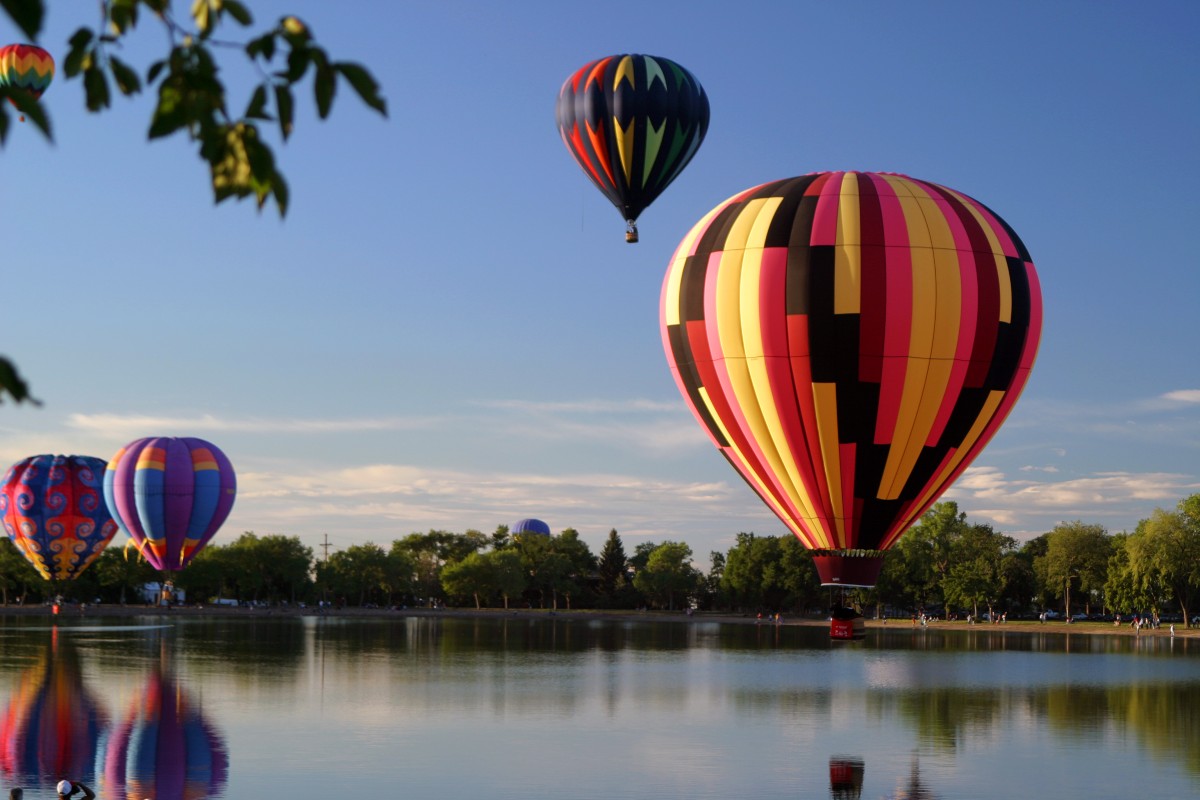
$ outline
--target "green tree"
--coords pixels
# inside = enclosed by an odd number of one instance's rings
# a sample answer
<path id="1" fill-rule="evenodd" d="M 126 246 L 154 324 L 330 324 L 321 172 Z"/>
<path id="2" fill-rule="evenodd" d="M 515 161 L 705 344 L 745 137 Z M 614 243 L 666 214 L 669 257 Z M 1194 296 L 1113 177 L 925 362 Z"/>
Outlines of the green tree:
<path id="1" fill-rule="evenodd" d="M 441 591 L 441 571 L 446 564 L 463 560 L 469 555 L 486 547 L 492 539 L 476 530 L 469 530 L 464 534 L 432 529 L 425 533 L 413 533 L 393 543 L 392 548 L 397 554 L 404 554 L 410 559 L 413 569 L 412 590 L 430 606 Z"/>
<path id="2" fill-rule="evenodd" d="M 525 590 L 527 583 L 526 575 L 521 560 L 520 554 L 510 549 L 493 551 L 486 554 L 493 565 L 497 590 L 503 599 L 504 608 L 508 610 L 511 598 L 520 596 Z"/>
<path id="3" fill-rule="evenodd" d="M 500 524 L 491 535 L 491 547 L 495 550 L 501 550 L 507 547 L 511 544 L 511 539 L 509 526 L 505 524 Z"/>
<path id="4" fill-rule="evenodd" d="M 369 542 L 362 545 L 355 545 L 334 553 L 329 558 L 318 565 L 318 578 L 341 601 L 348 601 L 352 598 L 357 598 L 357 605 L 362 606 L 370 602 L 381 602 L 389 588 L 387 580 L 388 555 L 379 545 Z"/>
<path id="5" fill-rule="evenodd" d="M 445 566 L 441 572 L 442 587 L 448 596 L 473 596 L 476 610 L 482 608 L 481 597 L 490 597 L 498 588 L 498 582 L 494 560 L 488 557 L 490 555 L 476 552 L 459 561 Z"/>
<path id="6" fill-rule="evenodd" d="M 180 572 L 175 580 L 177 587 L 186 591 L 189 600 L 195 602 L 210 602 L 218 598 L 234 599 L 239 601 L 250 598 L 240 596 L 233 562 L 237 560 L 236 554 L 231 553 L 228 546 L 218 546 L 210 543 L 195 556 L 186 569 Z"/>
<path id="7" fill-rule="evenodd" d="M 599 587 L 599 592 L 609 606 L 613 605 L 619 588 L 627 581 L 628 560 L 620 536 L 615 528 L 610 530 L 609 534 L 601 550 L 597 567 Z"/>
<path id="8" fill-rule="evenodd" d="M 710 551 L 710 570 L 704 575 L 701 587 L 701 595 L 700 604 L 703 609 L 729 608 L 728 596 L 722 585 L 724 573 L 727 563 L 726 554 L 719 551 Z"/>
<path id="9" fill-rule="evenodd" d="M 1104 592 L 1107 606 L 1110 610 L 1120 613 L 1130 613 L 1150 606 L 1152 600 L 1135 576 L 1131 561 L 1131 542 L 1134 535 L 1122 533 L 1112 536 L 1112 545 L 1107 567 Z"/>
<path id="10" fill-rule="evenodd" d="M 30 587 L 39 585 L 43 580 L 40 575 L 28 561 L 18 547 L 7 537 L 0 537 L 0 595 L 5 606 L 9 604 L 10 593 L 23 600 Z M 94 562 L 92 568 L 97 567 Z"/>
<path id="11" fill-rule="evenodd" d="M 951 551 L 951 563 L 942 581 L 943 591 L 947 604 L 970 606 L 975 617 L 979 616 L 979 604 L 985 604 L 991 619 L 995 613 L 995 606 L 1004 590 L 1006 577 L 1005 558 L 1017 548 L 1015 539 L 995 532 L 989 525 L 976 524 L 965 526 L 952 542 Z"/>
<path id="12" fill-rule="evenodd" d="M 900 563 L 891 566 L 892 590 L 900 585 L 899 597 L 892 599 L 909 608 L 918 609 L 944 602 L 943 581 L 950 570 L 954 543 L 968 527 L 965 513 L 960 513 L 956 502 L 944 501 L 936 504 L 922 516 L 918 523 L 902 536 L 897 547 L 893 548 L 888 558 L 893 560 L 898 554 Z M 889 566 L 885 559 L 885 570 Z"/>
<path id="13" fill-rule="evenodd" d="M 1200 590 L 1200 493 L 1181 500 L 1174 513 L 1157 508 L 1148 520 L 1143 521 L 1129 541 L 1131 571 L 1140 588 L 1157 601 L 1173 598 L 1180 608 L 1186 621 L 1190 624 L 1190 609 L 1195 608 L 1195 599 Z"/>
<path id="14" fill-rule="evenodd" d="M 685 543 L 668 541 L 657 546 L 649 555 L 645 568 L 634 575 L 634 586 L 657 605 L 673 611 L 677 597 L 683 599 L 696 591 L 700 573 L 691 565 L 692 551 Z"/>
<path id="15" fill-rule="evenodd" d="M 69 39 L 69 51 L 59 68 L 67 80 L 81 80 L 86 108 L 96 113 L 111 107 L 113 85 L 121 95 L 132 96 L 145 89 L 157 91 L 157 100 L 147 132 L 150 140 L 181 134 L 194 143 L 202 160 L 208 165 L 214 200 L 254 198 L 259 209 L 272 200 L 281 216 L 287 213 L 289 189 L 261 123 L 272 123 L 285 143 L 294 130 L 296 93 L 311 76 L 314 103 L 321 120 L 329 117 L 339 84 L 344 80 L 367 106 L 386 117 L 387 109 L 374 76 L 358 63 L 334 60 L 317 42 L 309 26 L 293 15 L 282 16 L 275 25 L 249 35 L 243 43 L 225 39 L 226 27 L 250 28 L 255 24 L 248 6 L 239 0 L 193 0 L 189 19 L 179 19 L 170 0 L 101 0 L 96 28 L 84 24 Z M 241 112 L 234 110 L 220 72 L 218 54 L 240 51 L 261 77 Z M 166 34 L 167 52 L 140 71 L 117 56 L 140 22 L 148 18 Z M 0 145 L 5 142 L 11 121 L 5 100 L 11 100 L 28 120 L 50 138 L 51 121 L 41 104 L 20 90 L 0 86 Z M 45 16 L 45 0 L 2 0 L 0 6 L 30 42 L 37 42 Z M 0 394 L 7 392 L 14 401 L 35 401 L 12 362 L 0 358 Z"/>
<path id="16" fill-rule="evenodd" d="M 109 545 L 97 558 L 89 568 L 101 587 L 101 597 L 108 602 L 117 602 L 124 604 L 129 601 L 141 602 L 140 588 L 147 583 L 161 581 L 159 572 L 135 552 Z"/>
<path id="17" fill-rule="evenodd" d="M 1054 596 L 1063 596 L 1065 613 L 1069 620 L 1071 613 L 1071 591 L 1073 586 L 1084 593 L 1090 604 L 1090 592 L 1103 590 L 1106 578 L 1111 542 L 1103 526 L 1075 521 L 1057 525 L 1048 536 L 1046 554 L 1038 559 L 1036 563 L 1040 577 L 1047 587 L 1054 587 Z"/>

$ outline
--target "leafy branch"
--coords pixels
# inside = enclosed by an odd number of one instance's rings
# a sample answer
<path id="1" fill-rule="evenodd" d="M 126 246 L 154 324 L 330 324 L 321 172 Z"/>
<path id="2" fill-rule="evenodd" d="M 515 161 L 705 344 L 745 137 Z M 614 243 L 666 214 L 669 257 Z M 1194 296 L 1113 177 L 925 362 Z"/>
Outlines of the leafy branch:
<path id="1" fill-rule="evenodd" d="M 111 107 L 113 88 L 128 97 L 155 86 L 159 97 L 149 125 L 148 138 L 156 139 L 182 133 L 198 144 L 200 157 L 208 163 L 215 202 L 253 197 L 259 209 L 272 200 L 281 216 L 285 216 L 289 198 L 287 181 L 276 165 L 274 152 L 260 134 L 259 122 L 276 122 L 285 142 L 294 130 L 295 92 L 311 73 L 314 102 L 321 120 L 330 115 L 340 79 L 344 79 L 362 102 L 385 117 L 388 112 L 377 81 L 366 68 L 354 62 L 334 60 L 316 41 L 307 25 L 295 16 L 285 16 L 272 28 L 243 43 L 220 40 L 214 35 L 226 24 L 248 29 L 255 23 L 247 5 L 239 0 L 193 0 L 187 24 L 180 22 L 172 11 L 170 0 L 103 0 L 100 5 L 101 18 L 97 27 L 80 26 L 71 37 L 62 69 L 67 79 L 82 79 L 87 110 L 96 113 Z M 262 77 L 241 114 L 231 113 L 215 52 L 216 48 L 239 48 Z M 144 76 L 114 53 L 147 15 L 157 20 L 168 34 L 169 54 L 148 66 Z M 31 40 L 37 38 L 44 16 L 44 0 L 0 0 L 0 5 Z M 51 134 L 49 121 L 37 101 L 27 98 L 16 105 L 49 138 Z M 0 107 L 0 144 L 4 141 L 9 123 L 7 111 Z M 0 97 L 13 97 L 18 93 L 0 89 Z"/>
<path id="2" fill-rule="evenodd" d="M 111 108 L 112 88 L 127 97 L 156 86 L 158 99 L 147 133 L 151 140 L 182 133 L 197 144 L 200 157 L 209 165 L 214 202 L 253 197 L 259 210 L 271 200 L 283 218 L 289 203 L 288 183 L 276 164 L 274 152 L 260 135 L 259 122 L 276 122 L 285 143 L 293 131 L 296 90 L 311 73 L 314 100 L 320 119 L 327 119 L 342 78 L 365 104 L 386 118 L 386 105 L 374 76 L 359 63 L 333 60 L 316 41 L 307 25 L 295 16 L 285 16 L 273 27 L 243 43 L 221 40 L 214 35 L 225 25 L 249 28 L 255 23 L 247 5 L 239 0 L 193 0 L 186 23 L 177 19 L 170 0 L 101 0 L 98 27 L 81 26 L 72 34 L 62 68 L 67 79 L 81 79 L 87 110 L 95 113 Z M 215 55 L 216 48 L 240 50 L 259 72 L 260 80 L 241 115 L 231 112 Z M 147 66 L 144 76 L 115 54 L 146 15 L 158 21 L 168 35 L 168 56 Z M 11 122 L 6 99 L 46 137 L 52 139 L 51 121 L 38 100 L 22 90 L 0 85 L 0 145 L 5 144 Z M 45 19 L 45 0 L 0 0 L 0 7 L 31 42 L 37 41 Z M 13 400 L 36 402 L 12 363 L 0 357 L 0 401 L 6 392 Z"/>

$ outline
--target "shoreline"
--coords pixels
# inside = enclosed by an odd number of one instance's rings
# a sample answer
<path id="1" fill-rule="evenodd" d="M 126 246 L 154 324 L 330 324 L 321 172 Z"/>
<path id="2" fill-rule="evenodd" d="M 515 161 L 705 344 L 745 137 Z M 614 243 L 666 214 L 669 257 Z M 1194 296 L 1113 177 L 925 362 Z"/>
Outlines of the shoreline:
<path id="1" fill-rule="evenodd" d="M 180 606 L 168 608 L 146 605 L 114 605 L 84 606 L 65 604 L 56 616 L 49 605 L 24 606 L 16 605 L 0 606 L 0 618 L 42 617 L 67 623 L 71 620 L 142 617 L 206 617 L 236 619 L 264 619 L 298 617 L 349 619 L 424 617 L 459 619 L 485 619 L 512 618 L 530 620 L 638 622 L 685 624 L 692 623 L 715 623 L 737 625 L 829 627 L 827 618 L 784 616 L 780 622 L 737 613 L 697 612 L 690 616 L 684 612 L 619 610 L 424 608 L 373 609 L 353 608 L 322 610 L 292 606 L 266 607 Z M 1149 637 L 1171 637 L 1170 624 L 1136 633 L 1128 623 L 1078 622 L 1028 620 L 970 624 L 961 620 L 951 621 L 933 620 L 924 629 L 947 632 L 989 631 L 999 633 L 1065 633 L 1104 636 Z M 922 628 L 907 619 L 896 618 L 884 620 L 866 619 L 868 629 L 916 630 Z M 1200 628 L 1187 628 L 1178 622 L 1173 635 L 1177 638 L 1200 637 Z"/>

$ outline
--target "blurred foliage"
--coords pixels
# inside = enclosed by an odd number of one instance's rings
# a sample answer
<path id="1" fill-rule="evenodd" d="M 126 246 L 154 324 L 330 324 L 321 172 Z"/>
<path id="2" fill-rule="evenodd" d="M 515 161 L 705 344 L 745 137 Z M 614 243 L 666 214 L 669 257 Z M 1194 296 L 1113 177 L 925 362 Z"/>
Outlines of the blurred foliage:
<path id="1" fill-rule="evenodd" d="M 290 190 L 272 149 L 260 132 L 260 123 L 275 123 L 284 142 L 293 133 L 297 90 L 311 77 L 312 96 L 320 119 L 329 117 L 339 85 L 344 82 L 369 107 L 386 117 L 386 102 L 373 75 L 359 63 L 335 60 L 318 43 L 307 24 L 293 15 L 283 16 L 273 27 L 250 33 L 245 41 L 229 41 L 218 34 L 226 28 L 251 29 L 255 22 L 247 4 L 236 0 L 193 0 L 185 20 L 175 13 L 171 0 L 101 0 L 96 26 L 81 25 L 69 39 L 67 54 L 58 67 L 67 80 L 80 80 L 87 109 L 95 113 L 109 109 L 114 92 L 131 97 L 144 89 L 157 91 L 157 102 L 147 131 L 150 140 L 181 134 L 197 144 L 199 155 L 208 165 L 214 201 L 253 198 L 259 210 L 272 201 L 281 217 L 286 214 Z M 232 106 L 221 78 L 217 52 L 241 51 L 261 77 L 241 113 Z M 166 32 L 168 49 L 164 57 L 140 69 L 117 57 L 125 40 L 147 17 Z M 48 138 L 52 138 L 51 122 L 40 102 L 20 90 L 0 86 L 0 145 L 5 144 L 11 121 L 7 101 Z M 39 39 L 45 16 L 46 0 L 0 0 L 0 7 L 31 43 Z M 6 392 L 14 401 L 34 401 L 12 363 L 0 357 L 0 400 Z"/>

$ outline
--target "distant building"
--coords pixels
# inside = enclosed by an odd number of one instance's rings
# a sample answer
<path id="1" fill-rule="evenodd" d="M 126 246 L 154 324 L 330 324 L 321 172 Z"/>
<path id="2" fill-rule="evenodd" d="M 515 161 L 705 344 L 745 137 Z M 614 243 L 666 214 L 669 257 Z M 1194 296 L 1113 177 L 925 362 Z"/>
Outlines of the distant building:
<path id="1" fill-rule="evenodd" d="M 182 604 L 186 602 L 186 591 L 176 588 L 169 583 L 150 582 L 142 585 L 139 590 L 139 595 L 143 603 L 154 605 Z"/>

